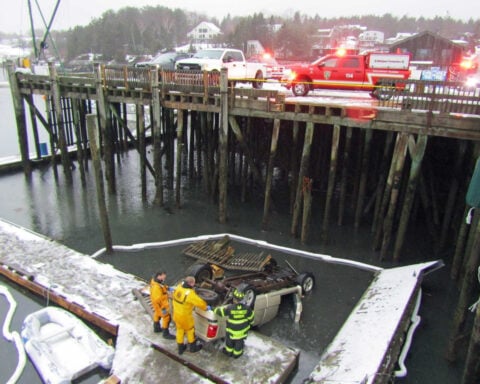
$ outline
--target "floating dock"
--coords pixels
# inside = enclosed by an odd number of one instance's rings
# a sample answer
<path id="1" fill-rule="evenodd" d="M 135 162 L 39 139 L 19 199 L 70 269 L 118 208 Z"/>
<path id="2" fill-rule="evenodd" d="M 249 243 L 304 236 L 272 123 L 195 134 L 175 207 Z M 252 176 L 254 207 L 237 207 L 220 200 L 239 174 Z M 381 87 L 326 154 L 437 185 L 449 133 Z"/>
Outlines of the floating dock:
<path id="1" fill-rule="evenodd" d="M 299 352 L 256 332 L 251 332 L 246 343 L 245 353 L 235 364 L 220 351 L 222 344 L 210 344 L 198 353 L 192 354 L 187 352 L 180 356 L 176 353 L 177 347 L 175 340 L 168 341 L 152 331 L 152 321 L 132 292 L 144 286 L 145 281 L 123 272 L 30 231 L 0 220 L 0 274 L 57 304 L 89 322 L 116 336 L 116 352 L 111 373 L 121 382 L 149 384 L 161 382 L 167 375 L 172 382 L 191 383 L 283 383 L 298 365 Z M 247 361 L 255 361 L 246 372 L 244 368 Z"/>
<path id="2" fill-rule="evenodd" d="M 105 252 L 100 251 L 92 257 L 79 253 L 51 240 L 9 223 L 0 220 L 0 274 L 65 308 L 116 336 L 116 355 L 113 365 L 111 382 L 148 383 L 159 383 L 166 375 L 175 382 L 192 383 L 204 382 L 225 383 L 281 383 L 286 381 L 298 365 L 299 352 L 256 332 L 251 332 L 248 338 L 245 353 L 235 364 L 220 352 L 221 344 L 208 344 L 200 353 L 177 356 L 175 341 L 168 341 L 153 333 L 151 319 L 132 292 L 143 287 L 146 282 L 132 275 L 117 270 L 110 265 L 98 262 L 93 258 Z M 421 282 L 424 274 L 444 266 L 440 260 L 397 268 L 385 269 L 362 263 L 279 246 L 231 234 L 219 234 L 157 243 L 149 243 L 114 247 L 115 251 L 128 251 L 184 245 L 207 240 L 219 240 L 228 235 L 230 239 L 270 251 L 287 252 L 291 255 L 311 258 L 328 263 L 345 265 L 373 272 L 374 278 L 330 345 L 323 351 L 318 364 L 305 381 L 309 383 L 390 383 L 395 373 L 398 357 L 401 374 L 406 374 L 403 359 L 408 349 L 408 343 L 419 320 L 417 315 Z M 253 362 L 246 371 L 242 362 Z"/>

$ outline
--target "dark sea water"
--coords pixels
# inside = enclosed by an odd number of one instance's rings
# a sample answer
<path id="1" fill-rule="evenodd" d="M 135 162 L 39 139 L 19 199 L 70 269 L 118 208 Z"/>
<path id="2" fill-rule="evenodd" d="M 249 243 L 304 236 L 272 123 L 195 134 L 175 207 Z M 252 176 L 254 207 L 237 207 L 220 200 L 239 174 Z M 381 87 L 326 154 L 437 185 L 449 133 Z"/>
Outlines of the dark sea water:
<path id="1" fill-rule="evenodd" d="M 261 231 L 263 204 L 261 196 L 250 196 L 246 203 L 241 203 L 234 190 L 229 190 L 228 221 L 225 225 L 218 224 L 218 207 L 204 192 L 201 182 L 188 180 L 185 175 L 182 181 L 182 208 L 175 207 L 173 190 L 165 191 L 166 207 L 156 207 L 151 203 L 155 192 L 152 177 L 148 177 L 148 202 L 142 202 L 139 158 L 134 151 L 122 155 L 117 166 L 117 194 L 106 199 L 114 245 L 161 241 L 206 234 L 233 233 L 277 244 L 388 267 L 393 264 L 380 262 L 378 253 L 371 250 L 373 238 L 368 225 L 355 230 L 347 219 L 344 227 L 331 223 L 328 245 L 321 244 L 319 231 L 321 220 L 314 211 L 310 240 L 305 246 L 290 236 L 290 220 L 287 207 L 279 199 L 272 214 L 268 231 Z M 35 170 L 31 178 L 27 180 L 22 173 L 0 174 L 0 217 L 47 236 L 80 252 L 91 254 L 104 246 L 98 215 L 93 172 L 89 173 L 86 188 L 81 186 L 78 170 L 74 172 L 74 185 L 65 184 L 60 167 L 59 180 L 55 179 L 50 168 L 44 167 Z M 425 277 L 423 285 L 423 296 L 420 314 L 422 321 L 416 332 L 407 361 L 408 376 L 394 382 L 409 384 L 451 384 L 460 382 L 464 355 L 457 365 L 450 366 L 443 357 L 458 293 L 448 276 L 451 252 L 440 256 L 447 262 L 447 266 Z M 321 352 L 319 346 L 324 345 L 331 335 L 322 340 L 313 330 L 335 315 L 329 313 L 328 308 L 312 300 L 304 305 L 313 307 L 304 318 L 306 332 L 292 330 L 292 323 L 287 310 L 280 313 L 279 318 L 265 327 L 262 331 L 289 344 L 302 343 L 302 357 L 299 374 L 292 379 L 292 383 L 300 383 L 308 371 L 316 362 Z M 163 261 L 148 253 L 140 254 L 106 256 L 101 260 L 146 279 Z M 403 264 L 436 259 L 423 228 L 412 228 L 404 250 Z M 13 326 L 18 331 L 25 315 L 44 305 L 43 301 L 32 297 L 0 277 L 0 283 L 8 286 L 19 303 Z M 2 340 L 0 344 L 0 382 L 15 365 L 15 352 L 10 345 Z M 0 124 L 1 143 L 4 137 L 11 152 L 16 144 L 15 122 L 1 119 Z M 333 271 L 330 277 L 335 281 L 335 273 L 342 274 L 342 284 L 347 292 L 356 288 L 356 277 Z M 32 366 L 28 365 L 20 383 L 40 383 Z M 6 116 L 9 108 L 5 89 L 0 88 L 0 112 Z M 6 303 L 0 299 L 0 318 L 4 318 Z M 100 376 L 95 376 L 82 382 L 97 382 Z M 325 277 L 316 284 L 329 284 L 329 278 Z M 305 268 L 318 268 L 308 261 Z M 274 190 L 273 195 L 282 196 L 281 190 Z M 180 272 L 173 270 L 171 277 Z"/>

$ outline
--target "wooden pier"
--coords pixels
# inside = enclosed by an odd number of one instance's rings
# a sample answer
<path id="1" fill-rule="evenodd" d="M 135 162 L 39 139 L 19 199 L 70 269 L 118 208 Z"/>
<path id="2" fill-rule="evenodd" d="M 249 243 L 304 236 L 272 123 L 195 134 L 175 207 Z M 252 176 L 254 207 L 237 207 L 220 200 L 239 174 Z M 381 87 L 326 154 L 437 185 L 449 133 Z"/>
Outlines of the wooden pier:
<path id="1" fill-rule="evenodd" d="M 98 66 L 94 75 L 59 74 L 52 63 L 48 77 L 17 71 L 10 67 L 9 77 L 14 100 L 22 162 L 25 173 L 31 172 L 25 120 L 27 104 L 34 131 L 40 123 L 49 133 L 52 168 L 57 172 L 57 159 L 61 161 L 65 179 L 72 180 L 72 159 L 69 153 L 74 149 L 83 183 L 88 165 L 89 138 L 86 115 L 95 113 L 108 193 L 116 192 L 115 156 L 130 146 L 137 149 L 141 162 L 139 174 L 142 186 L 142 199 L 147 200 L 147 171 L 155 178 L 154 204 L 164 204 L 164 188 L 175 189 L 175 206 L 182 207 L 181 180 L 185 172 L 191 180 L 201 180 L 207 194 L 218 202 L 218 220 L 223 224 L 227 221 L 229 189 L 236 188 L 241 191 L 241 200 L 246 201 L 261 190 L 265 202 L 261 227 L 267 230 L 278 187 L 289 190 L 287 205 L 291 216 L 290 233 L 306 242 L 315 230 L 323 241 L 328 242 L 329 227 L 334 222 L 342 226 L 349 220 L 354 227 L 369 223 L 374 234 L 373 248 L 379 251 L 382 259 L 400 260 L 409 221 L 418 216 L 418 204 L 426 213 L 425 221 L 438 252 L 458 240 L 450 229 L 461 226 L 461 215 L 453 214 L 456 208 L 463 213 L 464 207 L 455 207 L 454 201 L 460 201 L 479 151 L 480 127 L 480 90 L 470 90 L 458 83 L 443 83 L 408 80 L 402 90 L 393 90 L 389 100 L 293 98 L 278 90 L 237 88 L 228 83 L 226 73 L 172 72 L 141 68 Z M 430 160 L 442 155 L 447 144 L 450 157 L 457 157 L 450 171 L 454 180 L 440 193 L 435 190 L 435 166 Z M 34 94 L 47 98 L 47 116 L 34 102 Z M 127 105 L 134 106 L 136 118 L 133 127 L 127 118 Z M 312 222 L 312 208 L 320 212 L 320 221 Z M 146 147 L 152 143 L 153 163 L 148 160 Z"/>

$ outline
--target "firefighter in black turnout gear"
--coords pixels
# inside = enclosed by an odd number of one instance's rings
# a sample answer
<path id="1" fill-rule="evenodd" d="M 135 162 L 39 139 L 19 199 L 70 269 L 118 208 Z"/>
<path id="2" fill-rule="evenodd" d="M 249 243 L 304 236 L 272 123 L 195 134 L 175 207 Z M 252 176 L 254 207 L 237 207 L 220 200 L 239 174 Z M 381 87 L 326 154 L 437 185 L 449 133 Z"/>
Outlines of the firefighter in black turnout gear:
<path id="1" fill-rule="evenodd" d="M 244 293 L 236 289 L 233 292 L 233 304 L 228 305 L 228 306 L 215 308 L 214 312 L 218 315 L 223 317 L 227 317 L 226 328 L 226 342 L 223 351 L 226 355 L 236 358 L 240 357 L 243 354 L 244 342 L 248 335 L 254 316 L 252 309 L 243 302 L 244 297 Z"/>

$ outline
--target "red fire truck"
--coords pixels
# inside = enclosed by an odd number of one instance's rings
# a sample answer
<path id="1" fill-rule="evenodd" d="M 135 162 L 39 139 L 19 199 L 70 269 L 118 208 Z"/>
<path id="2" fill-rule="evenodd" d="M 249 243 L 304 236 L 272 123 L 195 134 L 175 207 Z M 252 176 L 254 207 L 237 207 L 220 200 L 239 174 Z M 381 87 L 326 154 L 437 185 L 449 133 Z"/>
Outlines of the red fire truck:
<path id="1" fill-rule="evenodd" d="M 409 66 L 410 60 L 410 54 L 376 53 L 370 53 L 353 55 L 338 53 L 325 56 L 307 65 L 292 66 L 284 78 L 283 85 L 292 90 L 295 96 L 306 96 L 311 89 L 341 89 L 370 91 L 372 96 L 379 99 L 388 99 L 392 94 L 391 89 L 404 87 L 403 81 L 409 78 L 410 74 Z"/>

